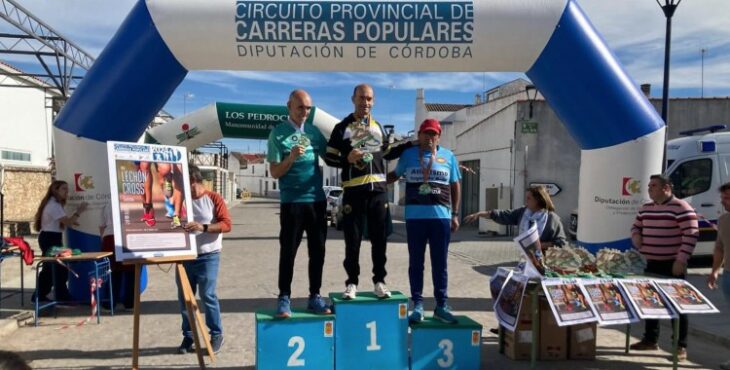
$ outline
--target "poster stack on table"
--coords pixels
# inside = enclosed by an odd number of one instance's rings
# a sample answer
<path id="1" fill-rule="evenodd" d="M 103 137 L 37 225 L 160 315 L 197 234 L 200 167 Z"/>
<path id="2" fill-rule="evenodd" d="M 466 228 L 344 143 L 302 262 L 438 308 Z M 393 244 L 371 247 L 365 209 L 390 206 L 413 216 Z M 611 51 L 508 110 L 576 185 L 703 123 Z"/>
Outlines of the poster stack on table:
<path id="1" fill-rule="evenodd" d="M 516 338 L 520 338 L 518 331 L 525 329 L 519 325 L 520 317 L 524 317 L 525 294 L 530 281 L 539 282 L 552 315 L 540 314 L 539 321 L 550 320 L 567 330 L 569 357 L 584 359 L 592 357 L 578 352 L 574 353 L 571 347 L 580 347 L 580 338 L 591 340 L 595 348 L 595 326 L 623 325 L 637 322 L 641 319 L 674 319 L 680 314 L 718 313 L 717 309 L 700 291 L 683 279 L 659 279 L 643 277 L 629 278 L 619 278 L 606 274 L 592 274 L 598 270 L 595 257 L 590 256 L 590 266 L 583 270 L 592 272 L 582 277 L 557 275 L 552 271 L 565 270 L 565 266 L 553 267 L 543 254 L 540 245 L 537 229 L 533 227 L 513 240 L 522 254 L 522 260 L 516 269 L 500 267 L 490 280 L 490 291 L 495 299 L 494 312 L 502 328 L 514 333 Z M 600 267 L 608 266 L 631 267 L 636 271 L 637 258 L 642 258 L 634 250 L 623 256 L 617 251 L 608 251 L 598 257 Z M 581 260 L 586 251 L 565 247 L 558 253 L 574 257 L 565 257 L 565 265 L 577 273 L 582 265 Z M 585 335 L 590 328 L 593 334 Z M 541 325 L 533 325 L 531 331 Z"/>

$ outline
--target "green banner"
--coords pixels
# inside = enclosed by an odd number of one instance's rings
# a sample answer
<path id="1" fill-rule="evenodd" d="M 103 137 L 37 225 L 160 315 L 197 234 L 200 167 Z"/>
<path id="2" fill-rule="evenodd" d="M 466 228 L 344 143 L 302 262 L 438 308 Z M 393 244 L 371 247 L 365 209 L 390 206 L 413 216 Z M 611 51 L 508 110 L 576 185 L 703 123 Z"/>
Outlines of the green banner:
<path id="1" fill-rule="evenodd" d="M 288 120 L 288 111 L 286 106 L 255 105 L 228 103 L 216 103 L 216 107 L 222 133 L 225 138 L 267 139 L 271 129 L 281 122 Z M 315 113 L 316 108 L 312 108 L 311 112 L 306 123 L 311 124 Z"/>

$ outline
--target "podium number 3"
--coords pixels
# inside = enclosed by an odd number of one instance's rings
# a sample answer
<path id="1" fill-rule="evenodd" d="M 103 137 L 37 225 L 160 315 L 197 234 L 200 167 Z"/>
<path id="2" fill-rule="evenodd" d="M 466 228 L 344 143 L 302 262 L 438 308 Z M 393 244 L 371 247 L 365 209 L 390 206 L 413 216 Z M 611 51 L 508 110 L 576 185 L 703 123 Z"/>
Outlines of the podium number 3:
<path id="1" fill-rule="evenodd" d="M 442 368 L 448 368 L 452 366 L 454 361 L 453 350 L 453 342 L 448 339 L 443 339 L 439 342 L 439 346 L 443 351 L 443 358 L 437 359 L 437 364 Z"/>
<path id="2" fill-rule="evenodd" d="M 293 353 L 290 357 L 287 363 L 287 367 L 300 367 L 305 366 L 305 360 L 299 358 L 305 348 L 305 342 L 303 338 L 299 336 L 296 336 L 289 339 L 288 347 L 296 347 Z"/>
<path id="3" fill-rule="evenodd" d="M 381 346 L 377 344 L 377 326 L 376 321 L 372 321 L 368 323 L 367 322 L 366 326 L 370 331 L 370 343 L 366 348 L 367 351 L 377 351 L 381 350 Z"/>

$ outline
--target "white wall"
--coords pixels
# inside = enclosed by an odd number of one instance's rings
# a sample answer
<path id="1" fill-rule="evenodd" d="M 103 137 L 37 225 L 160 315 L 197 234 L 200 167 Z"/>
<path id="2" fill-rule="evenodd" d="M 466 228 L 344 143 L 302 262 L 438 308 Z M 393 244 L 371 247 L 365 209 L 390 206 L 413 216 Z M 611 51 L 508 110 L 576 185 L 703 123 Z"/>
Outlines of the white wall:
<path id="1" fill-rule="evenodd" d="M 52 110 L 46 107 L 51 105 L 50 99 L 46 100 L 47 94 L 40 89 L 21 87 L 0 87 L 0 150 L 7 150 L 26 153 L 30 153 L 30 162 L 10 161 L 0 160 L 5 165 L 31 166 L 45 168 L 50 164 L 48 159 L 52 156 L 51 144 Z M 20 83 L 12 79 L 0 77 L 2 84 L 8 85 Z"/>

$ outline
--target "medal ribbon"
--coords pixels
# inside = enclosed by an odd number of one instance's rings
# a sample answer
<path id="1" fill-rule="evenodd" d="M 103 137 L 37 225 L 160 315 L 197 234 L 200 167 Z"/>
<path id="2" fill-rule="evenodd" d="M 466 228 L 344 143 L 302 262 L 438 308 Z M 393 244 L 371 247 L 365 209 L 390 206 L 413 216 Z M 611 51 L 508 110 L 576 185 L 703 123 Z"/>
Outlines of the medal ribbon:
<path id="1" fill-rule="evenodd" d="M 421 168 L 423 176 L 423 181 L 426 186 L 429 182 L 430 172 L 432 168 L 433 163 L 435 159 L 435 153 L 432 149 L 429 162 L 427 166 L 424 166 L 424 153 L 421 155 L 419 155 L 419 161 Z"/>

